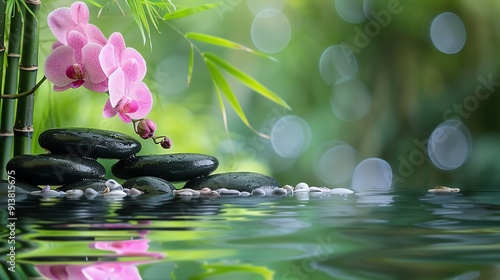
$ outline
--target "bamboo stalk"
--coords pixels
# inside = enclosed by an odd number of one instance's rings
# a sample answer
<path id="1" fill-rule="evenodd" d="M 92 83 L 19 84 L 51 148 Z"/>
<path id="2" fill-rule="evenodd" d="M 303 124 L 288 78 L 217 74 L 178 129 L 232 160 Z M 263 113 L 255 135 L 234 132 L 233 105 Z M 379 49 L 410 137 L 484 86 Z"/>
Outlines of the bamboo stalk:
<path id="1" fill-rule="evenodd" d="M 39 37 L 39 30 L 37 17 L 40 9 L 41 0 L 26 0 L 27 10 L 24 14 L 24 26 L 22 48 L 21 59 L 21 63 L 19 67 L 19 87 L 18 92 L 24 92 L 29 90 L 37 85 L 38 59 Z M 29 95 L 18 99 L 16 110 L 16 117 L 14 127 L 14 155 L 27 154 L 31 153 L 32 147 L 33 121 L 34 99 L 34 95 Z"/>
<path id="2" fill-rule="evenodd" d="M 18 86 L 18 69 L 19 65 L 21 44 L 22 26 L 22 10 L 13 9 L 11 17 L 9 39 L 7 54 L 7 66 L 5 70 L 5 77 L 4 90 L 2 91 L 2 95 L 11 94 L 15 94 Z M 8 161 L 12 156 L 14 131 L 13 133 L 14 119 L 15 100 L 3 100 L 0 124 L 0 168 L 2 168 L 1 177 L 6 179 L 6 172 L 3 172 Z"/>

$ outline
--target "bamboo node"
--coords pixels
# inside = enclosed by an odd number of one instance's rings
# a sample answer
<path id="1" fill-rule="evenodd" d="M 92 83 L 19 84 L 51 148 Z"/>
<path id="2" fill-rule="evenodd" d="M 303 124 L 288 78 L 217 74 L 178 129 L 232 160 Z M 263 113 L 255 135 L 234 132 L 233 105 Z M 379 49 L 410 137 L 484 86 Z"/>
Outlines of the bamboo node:
<path id="1" fill-rule="evenodd" d="M 11 130 L 11 132 L 0 132 L 0 137 L 10 137 L 14 136 L 14 134 Z"/>
<path id="2" fill-rule="evenodd" d="M 27 134 L 34 132 L 33 126 L 24 126 L 26 127 L 17 128 L 13 128 L 15 134 L 16 132 L 19 133 L 29 133 Z"/>
<path id="3" fill-rule="evenodd" d="M 39 67 L 37 66 L 39 65 L 34 65 L 28 66 L 20 65 L 20 70 L 27 71 L 37 71 Z"/>

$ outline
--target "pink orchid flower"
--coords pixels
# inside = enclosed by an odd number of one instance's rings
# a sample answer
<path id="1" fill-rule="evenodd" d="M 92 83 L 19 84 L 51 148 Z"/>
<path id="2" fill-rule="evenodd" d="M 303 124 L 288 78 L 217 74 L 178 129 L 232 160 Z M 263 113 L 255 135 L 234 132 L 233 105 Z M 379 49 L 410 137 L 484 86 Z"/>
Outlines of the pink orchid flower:
<path id="1" fill-rule="evenodd" d="M 89 10 L 85 3 L 81 2 L 76 2 L 71 5 L 71 8 L 63 7 L 64 8 L 59 8 L 49 13 L 47 21 L 50 29 L 59 42 L 54 45 L 54 48 L 59 46 L 68 44 L 68 36 L 71 31 L 77 31 L 83 34 L 87 39 L 89 43 L 95 43 L 104 46 L 107 41 L 105 37 L 98 27 L 88 23 L 89 19 Z"/>
<path id="2" fill-rule="evenodd" d="M 71 88 L 77 88 L 81 86 L 93 91 L 100 92 L 106 92 L 108 89 L 108 80 L 100 65 L 98 57 L 103 46 L 95 43 L 89 43 L 85 35 L 77 31 L 70 31 L 67 36 L 67 45 L 62 45 L 54 49 L 47 58 L 45 65 L 45 74 L 48 80 L 54 84 L 54 91 L 62 91 Z"/>
<path id="3" fill-rule="evenodd" d="M 149 245 L 148 246 L 149 240 L 145 239 L 139 239 L 135 240 L 129 240 L 107 241 L 103 241 L 93 242 L 89 247 L 102 250 L 113 251 L 119 255 L 124 255 L 128 254 L 141 253 L 147 252 Z"/>
<path id="4" fill-rule="evenodd" d="M 152 107 L 152 98 L 150 90 L 145 83 L 141 81 L 140 76 L 141 74 L 139 64 L 135 59 L 130 59 L 125 62 L 122 68 L 117 68 L 109 77 L 109 94 L 110 98 L 107 101 L 103 110 L 103 116 L 109 118 L 118 114 L 121 120 L 129 124 L 133 119 L 140 119 L 145 117 L 150 111 Z"/>
<path id="5" fill-rule="evenodd" d="M 115 31 L 109 38 L 107 44 L 103 48 L 99 56 L 99 60 L 102 68 L 106 75 L 109 77 L 113 74 L 113 72 L 119 68 L 124 68 L 127 63 L 131 60 L 135 60 L 137 63 L 138 70 L 136 79 L 143 80 L 146 74 L 147 70 L 146 63 L 144 59 L 140 53 L 136 50 L 125 45 L 124 39 L 121 33 Z"/>

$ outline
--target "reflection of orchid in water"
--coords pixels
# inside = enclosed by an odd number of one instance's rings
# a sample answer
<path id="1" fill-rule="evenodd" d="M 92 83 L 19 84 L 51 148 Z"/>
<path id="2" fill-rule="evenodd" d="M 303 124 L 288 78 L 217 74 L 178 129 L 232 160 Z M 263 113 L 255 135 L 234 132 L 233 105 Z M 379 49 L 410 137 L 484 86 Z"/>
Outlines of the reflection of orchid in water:
<path id="1" fill-rule="evenodd" d="M 119 262 L 97 262 L 87 265 L 60 264 L 54 265 L 37 265 L 36 268 L 41 275 L 49 279 L 66 279 L 70 280 L 105 279 L 142 279 L 136 265 L 144 263 L 151 262 L 151 260 L 147 261 Z M 139 239 L 137 240 L 99 241 L 91 243 L 88 247 L 101 250 L 112 251 L 116 253 L 116 257 L 130 256 L 137 257 L 149 257 L 155 259 L 161 259 L 165 256 L 161 253 L 147 252 L 149 247 L 147 239 Z"/>

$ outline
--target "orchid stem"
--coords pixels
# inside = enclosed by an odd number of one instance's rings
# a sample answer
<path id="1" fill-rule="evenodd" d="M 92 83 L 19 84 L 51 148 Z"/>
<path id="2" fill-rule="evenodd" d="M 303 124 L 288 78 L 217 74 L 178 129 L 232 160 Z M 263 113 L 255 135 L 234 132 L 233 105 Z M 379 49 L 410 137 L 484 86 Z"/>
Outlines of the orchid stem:
<path id="1" fill-rule="evenodd" d="M 47 78 L 44 76 L 33 88 L 24 92 L 17 94 L 9 94 L 1 95 L 0 98 L 3 99 L 17 99 L 23 97 L 28 96 L 35 93 L 38 88 L 45 82 Z"/>

